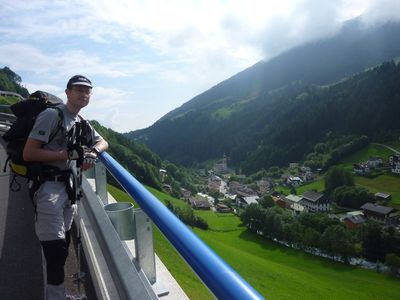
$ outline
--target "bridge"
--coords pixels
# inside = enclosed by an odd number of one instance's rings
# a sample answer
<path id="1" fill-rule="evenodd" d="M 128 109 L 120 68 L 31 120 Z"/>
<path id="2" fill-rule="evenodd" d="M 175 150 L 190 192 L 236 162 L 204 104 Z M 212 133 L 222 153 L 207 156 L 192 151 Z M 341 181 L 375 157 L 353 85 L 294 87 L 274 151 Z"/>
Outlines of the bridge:
<path id="1" fill-rule="evenodd" d="M 264 299 L 258 292 L 199 238 L 124 168 L 107 153 L 102 153 L 95 168 L 84 174 L 82 188 L 83 196 L 78 205 L 78 213 L 74 221 L 74 236 L 66 268 L 66 285 L 68 290 L 76 294 L 86 294 L 89 299 L 189 299 L 154 251 L 152 229 L 154 223 L 163 234 L 217 299 Z M 10 184 L 12 175 L 7 167 L 0 177 L 0 299 L 43 299 L 44 283 L 43 278 L 41 248 L 34 232 L 34 210 L 27 193 L 26 183 L 21 178 L 17 179 L 22 189 L 17 190 Z M 107 174 L 113 176 L 123 188 L 141 207 L 137 209 L 128 203 L 117 202 L 107 191 Z M 0 112 L 0 162 L 3 170 L 6 157 L 4 141 L 1 136 L 9 127 L 16 118 L 12 114 Z M 79 279 L 83 273 L 87 274 L 84 281 Z M 8 106 L 1 105 L 0 109 Z"/>

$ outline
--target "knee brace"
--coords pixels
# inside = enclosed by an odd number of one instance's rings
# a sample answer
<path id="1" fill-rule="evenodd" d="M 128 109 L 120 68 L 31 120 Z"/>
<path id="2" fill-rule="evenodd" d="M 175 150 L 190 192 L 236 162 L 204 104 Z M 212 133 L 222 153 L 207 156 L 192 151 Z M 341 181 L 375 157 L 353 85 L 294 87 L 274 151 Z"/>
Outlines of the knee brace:
<path id="1" fill-rule="evenodd" d="M 47 280 L 47 284 L 58 285 L 63 284 L 65 275 L 64 271 L 64 267 L 68 254 L 68 247 L 67 242 L 64 238 L 59 240 L 41 241 L 41 243 L 46 261 Z"/>

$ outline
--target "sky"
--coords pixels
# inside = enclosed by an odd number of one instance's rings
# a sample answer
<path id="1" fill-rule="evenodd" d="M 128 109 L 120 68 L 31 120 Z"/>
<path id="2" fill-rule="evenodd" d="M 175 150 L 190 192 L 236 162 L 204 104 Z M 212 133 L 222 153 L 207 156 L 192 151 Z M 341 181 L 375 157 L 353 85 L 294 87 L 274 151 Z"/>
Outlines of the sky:
<path id="1" fill-rule="evenodd" d="M 262 60 L 268 60 L 297 45 L 334 34 L 346 20 L 358 17 L 368 26 L 389 20 L 400 20 L 400 0 L 184 0 L 51 0 L 0 0 L 0 68 L 9 67 L 22 78 L 22 84 L 31 92 L 42 90 L 55 94 L 65 101 L 65 85 L 69 78 L 76 74 L 86 75 L 94 85 L 91 103 L 81 111 L 85 118 L 98 121 L 104 126 L 121 133 L 148 127 L 169 112 L 215 85 Z"/>

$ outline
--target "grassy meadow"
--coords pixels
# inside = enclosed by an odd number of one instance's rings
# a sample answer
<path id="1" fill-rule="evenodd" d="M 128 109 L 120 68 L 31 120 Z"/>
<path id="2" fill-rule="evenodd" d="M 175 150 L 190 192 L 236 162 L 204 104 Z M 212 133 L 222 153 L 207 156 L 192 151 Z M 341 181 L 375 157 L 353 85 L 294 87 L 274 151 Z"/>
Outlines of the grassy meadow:
<path id="1" fill-rule="evenodd" d="M 204 241 L 234 269 L 267 299 L 388 299 L 400 299 L 400 281 L 392 278 L 386 274 L 345 265 L 304 253 L 298 250 L 291 249 L 266 240 L 249 231 L 241 225 L 239 218 L 232 214 L 222 214 L 209 211 L 196 211 L 196 213 L 208 222 L 210 229 L 205 231 L 193 227 L 193 231 Z M 213 297 L 160 232 L 155 227 L 154 234 L 155 251 L 187 294 L 192 299 L 213 299 Z M 181 200 L 176 199 L 157 191 L 149 189 L 158 198 L 163 201 L 167 199 L 175 205 L 187 205 Z M 129 201 L 130 197 L 116 188 L 109 186 L 109 192 L 120 201 Z"/>
<path id="2" fill-rule="evenodd" d="M 392 199 L 386 205 L 399 209 L 400 209 L 400 176 L 392 174 L 387 170 L 380 175 L 373 177 L 355 176 L 355 183 L 368 189 L 371 193 L 382 192 L 392 195 Z M 370 145 L 352 155 L 348 156 L 338 164 L 352 171 L 352 163 L 366 162 L 370 156 L 380 156 L 386 163 L 389 159 L 389 156 L 393 154 L 393 151 L 382 145 L 376 144 L 370 144 Z M 398 149 L 399 144 L 392 144 L 391 147 Z"/>

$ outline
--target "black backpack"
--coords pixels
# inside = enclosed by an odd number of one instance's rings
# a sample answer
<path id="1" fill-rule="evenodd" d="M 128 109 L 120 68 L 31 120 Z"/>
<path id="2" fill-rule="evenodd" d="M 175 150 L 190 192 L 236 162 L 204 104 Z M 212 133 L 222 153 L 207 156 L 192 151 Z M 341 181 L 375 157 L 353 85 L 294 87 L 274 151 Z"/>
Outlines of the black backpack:
<path id="1" fill-rule="evenodd" d="M 52 132 L 49 138 L 49 142 L 53 139 L 62 126 L 64 117 L 62 111 L 56 106 L 64 102 L 59 98 L 46 92 L 40 91 L 36 91 L 30 95 L 27 99 L 16 103 L 10 106 L 11 110 L 17 118 L 8 131 L 4 134 L 3 139 L 7 142 L 6 151 L 8 156 L 4 168 L 4 172 L 8 162 L 10 167 L 14 174 L 13 183 L 16 175 L 31 179 L 35 176 L 33 171 L 38 163 L 27 162 L 23 160 L 23 150 L 27 139 L 38 115 L 41 112 L 48 108 L 52 108 L 57 109 L 59 118 L 58 119 L 57 127 L 54 132 Z M 12 188 L 12 182 L 10 186 Z"/>

